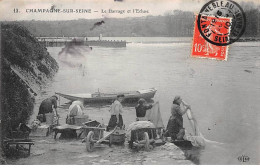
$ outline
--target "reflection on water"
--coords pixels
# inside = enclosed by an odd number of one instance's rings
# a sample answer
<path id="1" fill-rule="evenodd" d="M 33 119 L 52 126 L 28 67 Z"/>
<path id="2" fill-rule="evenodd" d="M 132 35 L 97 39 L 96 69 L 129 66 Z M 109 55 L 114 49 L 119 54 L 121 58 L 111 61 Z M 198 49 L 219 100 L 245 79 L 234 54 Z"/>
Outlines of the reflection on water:
<path id="1" fill-rule="evenodd" d="M 259 151 L 254 149 L 259 143 L 259 121 L 260 83 L 259 79 L 260 73 L 259 42 L 255 42 L 241 43 L 237 42 L 229 46 L 228 61 L 221 61 L 191 58 L 190 55 L 191 39 L 177 40 L 173 38 L 120 38 L 129 42 L 133 41 L 133 43 L 128 43 L 126 48 L 95 48 L 87 52 L 80 50 L 87 60 L 81 64 L 84 65 L 84 76 L 82 69 L 69 67 L 58 61 L 60 68 L 59 71 L 51 83 L 43 90 L 42 94 L 37 97 L 34 117 L 38 111 L 40 102 L 45 98 L 54 94 L 54 92 L 69 93 L 94 93 L 99 89 L 100 92 L 115 92 L 144 89 L 155 87 L 158 89 L 153 101 L 160 101 L 160 109 L 164 124 L 166 124 L 170 115 L 170 109 L 173 98 L 177 95 L 181 95 L 184 101 L 188 102 L 191 106 L 194 114 L 197 119 L 201 131 L 206 138 L 215 141 L 224 143 L 224 145 L 216 144 L 208 144 L 204 150 L 184 150 L 188 157 L 196 157 L 198 161 L 193 161 L 197 164 L 241 164 L 237 161 L 237 157 L 243 154 L 249 155 L 251 159 L 249 164 L 259 163 Z M 103 119 L 105 123 L 108 123 L 110 117 L 109 110 L 110 103 L 98 105 L 86 104 L 85 112 L 89 114 L 90 118 L 99 121 Z M 126 127 L 135 120 L 135 103 L 131 104 L 124 104 L 124 110 L 123 117 Z M 65 114 L 69 105 L 66 99 L 60 98 L 60 104 L 59 113 Z M 57 60 L 58 54 L 62 48 L 59 47 L 47 48 L 51 55 Z M 184 123 L 186 130 L 190 127 L 184 115 Z"/>

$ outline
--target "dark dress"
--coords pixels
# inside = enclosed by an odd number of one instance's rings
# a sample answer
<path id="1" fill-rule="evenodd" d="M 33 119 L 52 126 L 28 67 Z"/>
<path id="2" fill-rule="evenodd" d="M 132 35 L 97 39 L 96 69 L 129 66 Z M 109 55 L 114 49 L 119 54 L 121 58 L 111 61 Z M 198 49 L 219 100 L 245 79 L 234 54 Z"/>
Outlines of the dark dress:
<path id="1" fill-rule="evenodd" d="M 173 139 L 171 140 L 175 140 L 177 138 L 178 134 L 179 133 L 182 128 L 183 130 L 183 121 L 182 117 L 180 118 L 175 117 L 171 116 L 168 122 L 167 126 L 168 134 L 166 136 L 168 135 L 169 136 Z"/>
<path id="2" fill-rule="evenodd" d="M 46 119 L 45 114 L 48 113 L 52 113 L 53 111 L 52 106 L 54 106 L 54 108 L 57 108 L 57 100 L 54 97 L 48 98 L 44 100 L 43 100 L 39 108 L 39 111 L 38 116 L 42 116 L 40 117 L 42 121 L 40 122 L 46 122 Z"/>
<path id="3" fill-rule="evenodd" d="M 115 128 L 117 126 L 121 128 L 123 127 L 123 119 L 121 113 L 123 112 L 122 109 L 122 104 L 117 100 L 115 100 L 113 104 L 112 103 L 110 111 L 111 113 L 111 117 L 108 124 L 107 129 L 107 131 L 111 130 Z M 117 119 L 116 114 L 120 115 L 119 116 L 119 120 L 117 125 Z"/>
<path id="4" fill-rule="evenodd" d="M 183 125 L 183 118 L 180 111 L 181 111 L 180 106 L 176 104 L 173 104 L 172 109 L 172 115 L 169 119 L 166 130 L 168 130 L 168 134 L 167 132 L 166 136 L 170 136 L 172 139 L 173 140 L 178 139 L 176 138 L 180 135 L 178 135 L 183 128 L 184 130 Z"/>
<path id="5" fill-rule="evenodd" d="M 111 117 L 108 124 L 107 128 L 107 132 L 108 131 L 113 129 L 117 126 L 121 128 L 122 128 L 123 124 L 123 119 L 121 114 L 119 114 L 119 122 L 117 125 L 116 121 L 117 123 L 117 119 L 116 115 L 111 115 Z"/>
<path id="6" fill-rule="evenodd" d="M 152 108 L 152 105 L 146 106 L 148 105 L 139 105 L 141 104 L 138 105 L 134 108 L 136 108 L 136 117 L 145 117 L 146 113 L 146 109 L 147 110 Z"/>

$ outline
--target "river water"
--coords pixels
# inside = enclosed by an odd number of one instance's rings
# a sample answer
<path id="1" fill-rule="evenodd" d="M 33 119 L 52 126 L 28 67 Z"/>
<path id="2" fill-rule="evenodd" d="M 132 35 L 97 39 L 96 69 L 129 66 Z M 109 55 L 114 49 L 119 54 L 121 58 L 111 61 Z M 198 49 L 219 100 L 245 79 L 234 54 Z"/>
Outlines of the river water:
<path id="1" fill-rule="evenodd" d="M 202 133 L 207 139 L 218 142 L 207 143 L 207 145 L 204 149 L 194 150 L 199 161 L 197 164 L 244 164 L 236 159 L 243 155 L 248 156 L 251 160 L 245 164 L 259 164 L 259 138 L 260 128 L 259 124 L 260 98 L 260 42 L 255 42 L 235 43 L 229 46 L 228 61 L 219 61 L 206 59 L 190 58 L 191 46 L 191 38 L 180 38 L 144 37 L 131 38 L 125 37 L 116 38 L 103 38 L 110 40 L 127 40 L 127 48 L 107 48 L 95 47 L 91 50 L 82 48 L 78 48 L 75 54 L 82 56 L 80 61 L 82 67 L 73 67 L 63 63 L 59 60 L 58 53 L 63 49 L 60 47 L 52 47 L 48 48 L 49 53 L 58 61 L 60 68 L 58 72 L 54 78 L 36 99 L 35 113 L 32 118 L 37 114 L 40 102 L 45 98 L 54 94 L 54 92 L 69 93 L 93 93 L 99 90 L 101 92 L 126 91 L 143 89 L 155 87 L 158 90 L 153 101 L 159 101 L 160 105 L 160 109 L 165 127 L 170 114 L 170 109 L 173 99 L 176 95 L 180 95 L 185 101 L 191 105 L 192 110 L 198 121 L 199 126 Z M 109 118 L 108 105 L 86 105 L 85 111 L 91 118 L 108 123 Z M 135 120 L 135 112 L 134 105 L 125 105 L 123 117 L 126 127 Z M 62 119 L 61 123 L 65 122 L 65 109 L 59 108 Z M 60 106 L 64 105 L 68 100 L 60 98 Z M 189 129 L 189 125 L 185 123 L 185 127 Z"/>

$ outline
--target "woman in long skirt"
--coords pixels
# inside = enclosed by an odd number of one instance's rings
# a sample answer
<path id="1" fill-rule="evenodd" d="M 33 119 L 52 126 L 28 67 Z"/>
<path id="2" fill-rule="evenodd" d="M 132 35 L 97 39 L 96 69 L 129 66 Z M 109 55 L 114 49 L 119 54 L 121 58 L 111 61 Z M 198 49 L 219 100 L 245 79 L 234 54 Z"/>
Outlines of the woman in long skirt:
<path id="1" fill-rule="evenodd" d="M 123 124 L 122 112 L 123 114 L 122 105 L 121 103 L 124 99 L 124 95 L 118 95 L 116 100 L 115 100 L 111 106 L 110 113 L 111 113 L 111 117 L 109 122 L 108 124 L 107 131 L 111 130 L 115 128 L 117 126 L 121 128 L 122 128 Z"/>

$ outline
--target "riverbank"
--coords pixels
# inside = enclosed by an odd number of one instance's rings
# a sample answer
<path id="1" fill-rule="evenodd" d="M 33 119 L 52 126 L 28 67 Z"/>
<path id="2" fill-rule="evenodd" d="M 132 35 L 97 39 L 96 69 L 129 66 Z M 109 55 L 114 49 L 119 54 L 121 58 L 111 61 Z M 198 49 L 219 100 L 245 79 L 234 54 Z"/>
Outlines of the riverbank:
<path id="1" fill-rule="evenodd" d="M 96 147 L 94 151 L 89 153 L 86 149 L 86 145 L 81 141 L 83 137 L 76 139 L 59 139 L 60 135 L 59 133 L 56 140 L 54 138 L 54 131 L 46 137 L 29 137 L 34 141 L 34 145 L 31 148 L 31 155 L 29 156 L 21 154 L 7 159 L 7 164 L 14 165 L 82 165 L 157 165 L 191 165 L 198 164 L 187 159 L 188 158 L 192 160 L 189 156 L 187 157 L 185 153 L 178 147 L 173 144 L 168 142 L 164 145 L 155 147 L 149 152 L 142 150 L 138 151 L 130 149 L 127 142 L 123 145 L 113 145 L 110 147 L 106 144 Z M 60 119 L 59 123 L 64 126 L 68 107 L 64 109 L 62 108 L 58 108 Z M 98 119 L 91 115 L 93 120 Z"/>
<path id="2" fill-rule="evenodd" d="M 35 138 L 35 145 L 32 147 L 30 156 L 25 158 L 13 159 L 7 159 L 7 164 L 18 165 L 54 165 L 58 164 L 67 165 L 152 165 L 170 165 L 174 164 L 179 165 L 194 165 L 191 161 L 187 160 L 182 150 L 178 148 L 178 147 L 171 143 L 166 143 L 165 145 L 156 147 L 149 152 L 145 151 L 135 151 L 129 148 L 128 147 L 127 143 L 122 146 L 113 145 L 110 147 L 105 144 L 99 147 L 95 148 L 94 152 L 89 153 L 86 149 L 85 143 L 81 143 L 81 139 L 77 140 L 54 140 L 52 135 L 45 138 Z"/>

